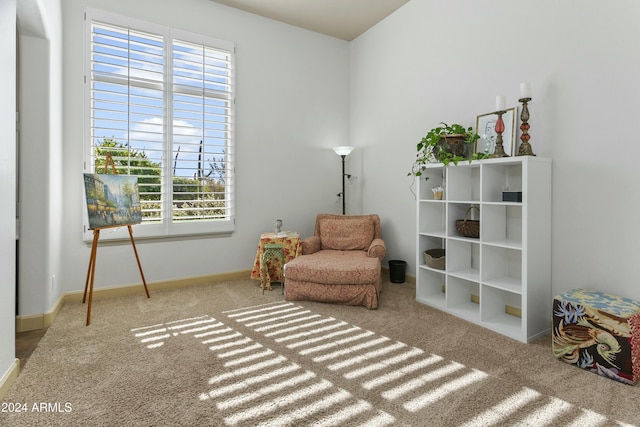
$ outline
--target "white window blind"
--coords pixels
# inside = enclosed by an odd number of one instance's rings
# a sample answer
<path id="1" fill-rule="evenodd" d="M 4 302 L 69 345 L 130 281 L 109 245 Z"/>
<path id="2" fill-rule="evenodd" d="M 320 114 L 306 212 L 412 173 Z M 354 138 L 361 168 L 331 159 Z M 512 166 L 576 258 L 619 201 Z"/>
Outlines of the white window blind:
<path id="1" fill-rule="evenodd" d="M 174 39 L 172 47 L 173 100 L 172 104 L 173 114 L 173 205 L 172 216 L 174 221 L 185 221 L 197 219 L 214 219 L 227 218 L 229 214 L 229 207 L 227 203 L 230 171 L 230 155 L 228 148 L 231 135 L 231 52 Z"/>
<path id="2" fill-rule="evenodd" d="M 96 11 L 87 11 L 89 50 L 87 86 L 90 123 L 88 127 L 88 161 L 92 172 L 103 174 L 106 154 L 111 153 L 119 173 L 138 176 L 144 230 L 143 235 L 167 235 L 227 231 L 233 230 L 233 75 L 234 57 L 231 43 Z"/>

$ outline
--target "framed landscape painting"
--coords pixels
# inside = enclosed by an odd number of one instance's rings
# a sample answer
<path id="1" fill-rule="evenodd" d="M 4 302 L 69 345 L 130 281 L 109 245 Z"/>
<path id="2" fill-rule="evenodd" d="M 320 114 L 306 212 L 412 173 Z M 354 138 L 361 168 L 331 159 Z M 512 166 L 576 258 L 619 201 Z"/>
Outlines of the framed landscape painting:
<path id="1" fill-rule="evenodd" d="M 85 195 L 90 229 L 114 227 L 137 224 L 141 222 L 141 208 L 139 199 L 138 180 L 137 176 L 84 173 L 84 179 Z"/>

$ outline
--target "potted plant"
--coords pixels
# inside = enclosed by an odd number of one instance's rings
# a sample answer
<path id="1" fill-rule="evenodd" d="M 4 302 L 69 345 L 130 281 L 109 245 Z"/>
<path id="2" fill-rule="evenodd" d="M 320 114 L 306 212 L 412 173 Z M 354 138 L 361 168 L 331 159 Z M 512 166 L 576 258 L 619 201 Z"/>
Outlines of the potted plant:
<path id="1" fill-rule="evenodd" d="M 459 124 L 448 124 L 441 122 L 439 126 L 432 129 L 421 140 L 417 145 L 417 157 L 412 167 L 411 172 L 407 175 L 421 176 L 425 163 L 434 163 L 438 162 L 442 163 L 446 166 L 452 162 L 456 164 L 461 160 L 467 159 L 471 160 L 487 157 L 481 153 L 472 153 L 475 142 L 479 139 L 479 135 L 473 131 L 472 127 L 465 128 Z"/>

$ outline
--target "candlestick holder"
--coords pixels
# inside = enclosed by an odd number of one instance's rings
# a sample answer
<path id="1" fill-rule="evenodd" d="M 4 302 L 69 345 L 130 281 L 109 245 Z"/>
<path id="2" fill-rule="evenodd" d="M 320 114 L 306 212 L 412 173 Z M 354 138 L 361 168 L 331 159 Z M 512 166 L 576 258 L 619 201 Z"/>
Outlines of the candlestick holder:
<path id="1" fill-rule="evenodd" d="M 530 136 L 528 132 L 531 126 L 528 123 L 529 118 L 528 103 L 532 99 L 529 97 L 525 97 L 518 100 L 522 103 L 521 119 L 522 123 L 520 126 L 522 133 L 520 138 L 521 142 L 517 155 L 520 156 L 535 156 L 532 150 L 532 148 L 529 142 Z"/>
<path id="2" fill-rule="evenodd" d="M 495 126 L 495 130 L 497 135 L 496 140 L 496 144 L 495 149 L 493 154 L 488 157 L 493 158 L 510 157 L 504 152 L 503 143 L 503 139 L 502 134 L 505 129 L 504 120 L 503 122 L 502 115 L 507 112 L 504 110 L 494 112 L 498 115 L 498 118 Z"/>

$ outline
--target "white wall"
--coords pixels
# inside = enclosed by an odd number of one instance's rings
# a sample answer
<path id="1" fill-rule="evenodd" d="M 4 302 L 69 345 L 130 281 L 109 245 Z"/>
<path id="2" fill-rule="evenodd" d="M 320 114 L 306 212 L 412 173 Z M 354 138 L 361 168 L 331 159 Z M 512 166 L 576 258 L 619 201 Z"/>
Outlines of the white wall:
<path id="1" fill-rule="evenodd" d="M 20 196 L 19 301 L 18 314 L 23 315 L 44 313 L 50 310 L 62 291 L 58 283 L 55 287 L 52 278 L 60 276 L 60 255 L 62 203 L 62 110 L 62 33 L 60 0 L 23 0 L 18 5 L 19 65 L 20 157 Z"/>
<path id="2" fill-rule="evenodd" d="M 48 129 L 32 130 L 46 133 L 42 141 L 34 141 L 34 150 L 40 148 L 44 158 L 39 160 L 47 178 L 44 187 L 42 176 L 26 177 L 22 185 L 25 194 L 38 194 L 50 208 L 45 218 L 34 218 L 24 224 L 26 233 L 40 237 L 41 245 L 29 259 L 38 270 L 30 273 L 33 279 L 21 283 L 20 315 L 38 314 L 48 311 L 61 292 L 83 290 L 90 248 L 82 239 L 83 187 L 83 133 L 84 7 L 90 6 L 232 41 L 237 48 L 237 204 L 236 231 L 232 236 L 177 240 L 136 241 L 146 278 L 149 282 L 251 269 L 260 232 L 272 230 L 276 218 L 283 218 L 285 229 L 297 230 L 304 235 L 311 235 L 316 212 L 340 212 L 336 196 L 340 189 L 340 161 L 330 147 L 347 144 L 349 135 L 348 108 L 348 43 L 216 4 L 208 0 L 141 0 L 134 2 L 126 0 L 68 0 L 61 3 L 62 22 L 56 22 L 55 10 L 45 10 L 47 32 L 53 41 L 49 46 L 52 72 L 48 87 L 41 87 L 50 109 L 41 113 Z M 98 250 L 95 288 L 141 283 L 130 243 L 116 245 L 101 245 Z M 54 56 L 59 54 L 55 36 L 62 30 L 62 84 L 60 89 Z M 26 103 L 42 100 L 42 95 L 24 94 Z M 58 125 L 62 123 L 61 150 L 56 148 Z M 62 117 L 56 117 L 55 104 L 62 102 Z M 51 291 L 51 277 L 55 273 L 58 286 Z"/>
<path id="3" fill-rule="evenodd" d="M 0 65 L 0 95 L 0 153 L 0 198 L 3 202 L 4 209 L 0 209 L 0 272 L 0 296 L 0 344 L 0 385 L 14 366 L 15 358 L 15 243 L 16 233 L 15 218 L 16 182 L 15 178 L 16 164 L 15 150 L 16 130 L 15 120 L 16 100 L 16 0 L 5 0 L 0 3 Z"/>
<path id="4" fill-rule="evenodd" d="M 475 116 L 495 110 L 495 95 L 506 95 L 508 107 L 517 105 L 520 81 L 531 81 L 533 99 L 530 105 L 531 142 L 536 155 L 553 158 L 552 231 L 552 286 L 554 294 L 575 287 L 587 287 L 640 299 L 635 270 L 640 259 L 640 223 L 637 219 L 640 210 L 639 169 L 640 149 L 633 123 L 638 120 L 640 88 L 640 2 L 629 0 L 604 3 L 596 0 L 546 0 L 534 1 L 515 0 L 455 1 L 412 0 L 394 14 L 350 44 L 351 141 L 363 154 L 360 166 L 366 179 L 362 184 L 363 211 L 380 213 L 389 258 L 407 259 L 410 273 L 415 274 L 415 201 L 409 189 L 412 179 L 406 176 L 415 157 L 415 145 L 438 121 L 475 125 Z"/>
<path id="5" fill-rule="evenodd" d="M 638 52 L 640 5 L 628 0 L 605 6 L 594 0 L 532 2 L 499 0 L 454 2 L 414 0 L 350 44 L 203 0 L 170 1 L 70 0 L 62 2 L 61 24 L 57 22 L 56 1 L 44 7 L 48 26 L 51 81 L 48 88 L 48 136 L 37 144 L 46 152 L 47 184 L 43 191 L 41 177 L 23 182 L 25 194 L 38 194 L 48 203 L 47 219 L 35 222 L 29 232 L 46 240 L 43 249 L 30 259 L 42 270 L 32 283 L 21 283 L 21 315 L 45 313 L 61 293 L 83 289 L 90 249 L 82 240 L 83 82 L 83 10 L 87 5 L 233 41 L 237 47 L 238 84 L 237 113 L 237 231 L 231 236 L 194 239 L 137 242 L 148 282 L 250 269 L 260 231 L 271 230 L 275 218 L 284 218 L 286 228 L 310 235 L 316 212 L 340 212 L 340 160 L 329 148 L 349 143 L 357 148 L 349 157 L 347 171 L 359 178 L 347 185 L 348 213 L 379 212 L 390 258 L 408 260 L 410 273 L 415 272 L 415 208 L 408 173 L 418 140 L 440 120 L 473 126 L 476 115 L 494 110 L 495 95 L 506 94 L 509 106 L 516 105 L 520 81 L 531 81 L 534 99 L 530 106 L 532 144 L 536 154 L 554 159 L 553 220 L 553 292 L 577 286 L 593 287 L 640 299 L 640 290 L 632 285 L 632 269 L 640 252 L 636 240 L 639 229 L 634 213 L 640 209 L 635 162 L 640 150 L 632 129 L 624 133 L 618 129 L 635 119 L 640 62 Z M 99 247 L 96 288 L 140 283 L 130 244 Z M 64 48 L 61 67 L 55 63 L 61 44 Z M 51 276 L 56 274 L 58 287 L 51 291 Z M 62 44 L 57 39 L 62 27 Z"/>

